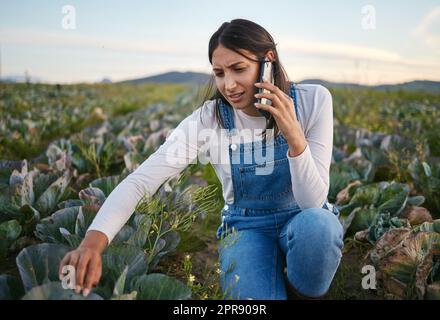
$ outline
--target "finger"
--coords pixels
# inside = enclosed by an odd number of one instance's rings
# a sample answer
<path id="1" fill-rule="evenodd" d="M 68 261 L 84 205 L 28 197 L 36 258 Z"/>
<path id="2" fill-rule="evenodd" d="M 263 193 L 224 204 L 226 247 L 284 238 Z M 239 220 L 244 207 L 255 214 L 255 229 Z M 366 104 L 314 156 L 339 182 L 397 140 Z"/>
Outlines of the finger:
<path id="1" fill-rule="evenodd" d="M 282 97 L 288 100 L 289 101 L 291 101 L 293 105 L 293 98 L 289 95 L 282 91 L 281 90 L 282 94 Z"/>
<path id="2" fill-rule="evenodd" d="M 85 283 L 85 287 L 91 288 L 90 287 L 94 284 L 96 284 L 99 280 L 101 276 L 101 269 L 102 271 L 101 261 L 99 258 L 95 258 L 90 260 L 87 273 L 86 276 Z"/>
<path id="3" fill-rule="evenodd" d="M 79 292 L 83 286 L 85 273 L 86 273 L 87 268 L 90 258 L 90 256 L 86 254 L 82 254 L 78 263 L 77 274 L 76 284 L 77 284 L 76 291 L 78 294 Z"/>
<path id="4" fill-rule="evenodd" d="M 76 267 L 79 259 L 79 254 L 75 252 L 71 253 L 69 253 L 63 258 L 62 263 L 60 274 L 59 279 L 60 277 L 60 281 L 62 281 L 65 275 L 62 269 L 63 269 L 64 266 L 69 266 L 73 267 L 74 271 L 76 271 Z"/>
<path id="5" fill-rule="evenodd" d="M 271 91 L 269 92 L 257 92 L 257 94 L 273 94 L 272 99 L 268 98 L 271 100 L 277 99 L 276 103 L 278 103 L 281 105 L 285 104 L 282 102 L 286 102 L 290 104 L 288 105 L 292 105 L 294 104 L 289 102 L 293 100 L 292 99 L 280 89 L 271 83 L 266 82 L 261 85 L 263 86 L 259 85 L 262 83 L 258 83 L 254 84 L 258 87 Z"/>
<path id="6" fill-rule="evenodd" d="M 101 265 L 99 259 L 92 259 L 89 264 L 87 272 L 85 278 L 86 276 L 85 283 L 83 293 L 86 297 L 92 288 L 92 286 L 98 283 L 101 273 Z"/>
<path id="7" fill-rule="evenodd" d="M 264 82 L 255 83 L 255 86 L 259 88 L 263 88 L 268 90 L 275 94 L 280 95 L 280 94 L 282 91 L 275 85 L 265 80 Z"/>
<path id="8" fill-rule="evenodd" d="M 71 266 L 75 269 L 76 272 L 77 265 L 79 258 L 79 254 L 75 252 L 70 254 L 70 259 L 66 265 Z"/>
<path id="9" fill-rule="evenodd" d="M 64 257 L 60 262 L 59 267 L 59 272 L 58 270 L 60 281 L 64 275 L 64 274 L 63 270 L 64 266 L 68 265 L 70 260 L 70 253 L 67 253 Z"/>
<path id="10" fill-rule="evenodd" d="M 287 94 L 283 91 L 277 87 L 275 88 L 279 89 L 275 91 L 276 96 L 280 99 L 281 102 L 287 102 L 289 106 L 294 106 L 294 103 L 292 97 Z"/>
<path id="11" fill-rule="evenodd" d="M 263 92 L 261 93 L 256 93 L 254 96 L 257 98 L 266 98 L 272 100 L 274 99 L 275 95 L 271 93 Z"/>
<path id="12" fill-rule="evenodd" d="M 270 105 L 265 104 L 255 103 L 255 107 L 259 109 L 265 110 L 271 113 L 274 117 L 278 117 L 279 113 L 279 111 L 274 107 Z"/>
<path id="13" fill-rule="evenodd" d="M 76 253 L 72 253 L 70 259 L 69 265 L 73 266 L 76 270 L 78 262 L 80 258 L 80 255 L 79 254 L 75 252 Z"/>
<path id="14" fill-rule="evenodd" d="M 102 274 L 102 262 L 101 257 L 99 261 L 99 266 L 97 272 L 96 279 L 96 283 L 94 284 L 98 284 L 101 278 Z"/>
<path id="15" fill-rule="evenodd" d="M 282 104 L 278 96 L 272 93 L 258 93 L 254 95 L 257 98 L 264 98 L 268 99 L 272 101 L 272 105 L 275 107 Z"/>

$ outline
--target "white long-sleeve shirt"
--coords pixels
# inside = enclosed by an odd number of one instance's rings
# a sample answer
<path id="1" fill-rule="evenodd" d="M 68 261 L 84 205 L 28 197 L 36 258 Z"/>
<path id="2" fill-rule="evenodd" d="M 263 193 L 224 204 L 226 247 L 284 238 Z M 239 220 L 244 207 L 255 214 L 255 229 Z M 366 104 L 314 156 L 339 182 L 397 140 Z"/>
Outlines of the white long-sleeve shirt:
<path id="1" fill-rule="evenodd" d="M 132 173 L 125 178 L 110 194 L 98 212 L 88 230 L 97 230 L 102 232 L 107 236 L 110 243 L 132 214 L 139 200 L 146 195 L 151 197 L 165 181 L 180 174 L 188 165 L 197 161 L 204 163 L 211 162 L 222 185 L 224 202 L 231 205 L 234 201 L 233 184 L 232 185 L 228 146 L 230 142 L 243 143 L 262 139 L 258 134 L 265 128 L 266 122 L 264 116 L 250 116 L 239 110 L 234 109 L 234 124 L 240 134 L 233 136 L 231 141 L 227 138 L 226 129 L 220 128 L 215 117 L 214 100 L 208 100 L 183 120 L 179 124 L 168 136 L 165 142 L 152 154 Z M 295 157 L 291 157 L 286 153 L 289 160 L 293 193 L 296 200 L 301 209 L 313 207 L 322 207 L 327 198 L 329 187 L 329 172 L 332 154 L 333 136 L 333 110 L 331 93 L 322 85 L 300 84 L 297 87 L 297 94 L 299 121 L 304 132 L 307 143 L 306 149 L 299 155 Z"/>

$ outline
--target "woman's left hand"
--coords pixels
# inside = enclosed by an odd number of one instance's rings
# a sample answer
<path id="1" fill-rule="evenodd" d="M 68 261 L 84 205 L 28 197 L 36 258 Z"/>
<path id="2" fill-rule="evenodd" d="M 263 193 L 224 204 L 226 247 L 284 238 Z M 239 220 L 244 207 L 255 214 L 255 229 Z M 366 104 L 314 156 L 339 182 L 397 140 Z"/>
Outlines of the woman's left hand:
<path id="1" fill-rule="evenodd" d="M 255 105 L 257 109 L 265 110 L 271 113 L 275 120 L 279 129 L 283 134 L 293 152 L 289 152 L 290 155 L 295 154 L 300 154 L 305 148 L 307 143 L 306 141 L 299 122 L 296 116 L 295 111 L 294 102 L 292 98 L 276 86 L 266 81 L 263 83 L 255 83 L 256 88 L 263 88 L 268 90 L 272 93 L 259 93 L 255 94 L 255 98 L 266 98 L 272 100 L 272 105 L 262 104 L 256 103 Z"/>

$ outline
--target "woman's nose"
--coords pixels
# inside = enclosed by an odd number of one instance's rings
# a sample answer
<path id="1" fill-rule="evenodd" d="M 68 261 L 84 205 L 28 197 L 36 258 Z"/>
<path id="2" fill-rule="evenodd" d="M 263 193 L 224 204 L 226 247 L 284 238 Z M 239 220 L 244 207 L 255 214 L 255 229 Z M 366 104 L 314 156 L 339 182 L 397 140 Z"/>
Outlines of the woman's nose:
<path id="1" fill-rule="evenodd" d="M 230 77 L 226 77 L 225 82 L 225 89 L 230 92 L 232 91 L 233 93 L 235 86 L 236 88 L 236 83 L 235 79 L 231 76 Z"/>

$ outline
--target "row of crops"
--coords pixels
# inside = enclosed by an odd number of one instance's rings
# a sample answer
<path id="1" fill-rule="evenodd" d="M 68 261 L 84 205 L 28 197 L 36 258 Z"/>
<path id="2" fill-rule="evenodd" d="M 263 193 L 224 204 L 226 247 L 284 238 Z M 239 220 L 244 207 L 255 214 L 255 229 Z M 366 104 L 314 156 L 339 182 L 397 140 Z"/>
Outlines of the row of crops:
<path id="1" fill-rule="evenodd" d="M 80 131 L 67 139 L 63 138 L 53 141 L 40 156 L 27 160 L 0 160 L 0 264 L 14 256 L 19 277 L 9 274 L 0 275 L 0 299 L 86 299 L 71 290 L 64 289 L 58 277 L 59 262 L 66 253 L 79 245 L 98 210 L 113 189 L 146 158 L 164 142 L 168 132 L 176 126 L 191 105 L 191 94 L 177 96 L 173 105 L 163 103 L 151 104 L 127 115 L 116 117 Z M 187 170 L 163 184 L 152 198 L 142 200 L 126 225 L 122 228 L 103 255 L 103 276 L 99 285 L 87 299 L 189 299 L 192 294 L 190 287 L 176 278 L 156 271 L 160 260 L 178 247 L 181 241 L 181 234 L 188 230 L 196 220 L 216 213 L 221 205 L 217 186 L 208 184 L 196 176 L 202 174 L 198 165 L 192 165 Z M 12 115 L 2 121 L 4 131 L 9 132 L 18 129 L 16 121 L 10 121 Z M 41 121 L 56 121 L 55 115 L 43 115 Z M 180 115 L 174 115 L 169 108 L 178 105 L 181 111 Z M 34 120 L 38 123 L 36 127 L 44 128 L 44 124 Z M 46 86 L 40 94 L 44 95 Z"/>
<path id="2" fill-rule="evenodd" d="M 78 97 L 77 87 L 31 86 L 31 88 L 9 86 L 2 92 L 0 132 L 8 135 L 0 145 L 13 156 L 0 160 L 0 265 L 13 267 L 0 269 L 0 299 L 86 299 L 71 290 L 64 290 L 58 276 L 58 263 L 66 252 L 78 246 L 99 208 L 116 185 L 162 144 L 169 130 L 177 125 L 195 106 L 195 92 L 176 93 L 171 87 L 172 103 L 139 103 L 127 112 L 117 112 L 128 92 L 142 91 L 140 87 L 125 89 L 119 96 L 108 98 L 106 91 L 97 95 L 93 87 L 80 89 L 91 92 L 86 105 L 94 106 L 79 112 L 71 108 L 82 110 L 82 103 L 72 106 L 58 100 L 62 107 L 53 113 L 50 95 Z M 390 93 L 355 90 L 334 90 L 335 136 L 329 200 L 340 207 L 347 251 L 354 242 L 366 248 L 365 260 L 359 264 L 372 264 L 378 273 L 378 289 L 375 293 L 381 298 L 420 299 L 440 299 L 440 171 L 438 129 L 439 97 L 410 93 Z M 208 290 L 207 283 L 192 285 L 194 280 L 176 276 L 179 272 L 163 271 L 168 258 L 197 238 L 186 239 L 188 232 L 197 222 L 218 216 L 223 203 L 220 186 L 210 166 L 195 164 L 161 186 L 154 196 L 139 203 L 134 213 L 103 254 L 103 278 L 87 299 L 219 299 L 218 286 Z M 13 153 L 10 148 L 13 132 L 21 134 L 14 138 L 17 145 L 42 146 L 35 142 L 58 120 L 68 129 L 69 115 L 74 123 L 76 113 L 84 117 L 78 130 L 69 129 L 67 135 L 60 135 L 44 147 L 42 153 L 22 158 L 23 149 Z M 29 112 L 23 117 L 14 110 L 28 104 Z M 186 270 L 189 264 L 186 258 L 178 268 Z M 28 115 L 32 118 L 34 132 L 26 120 Z M 95 106 L 102 111 L 93 112 Z"/>
<path id="3" fill-rule="evenodd" d="M 2 159 L 29 159 L 38 155 L 53 141 L 62 137 L 67 138 L 87 127 L 101 122 L 107 119 L 132 112 L 149 104 L 174 102 L 174 97 L 188 89 L 180 85 L 158 85 L 150 84 L 139 86 L 99 84 L 91 85 L 73 85 L 69 86 L 38 84 L 12 84 L 2 83 L 0 93 L 0 152 Z"/>
<path id="4" fill-rule="evenodd" d="M 353 243 L 361 244 L 364 249 L 365 256 L 359 266 L 370 264 L 374 266 L 379 284 L 377 293 L 381 298 L 400 299 L 440 299 L 440 153 L 438 128 L 440 124 L 440 96 L 409 92 L 381 92 L 369 90 L 358 90 L 354 92 L 335 90 L 334 95 L 335 130 L 335 145 L 331 170 L 331 179 L 329 199 L 338 205 L 344 229 L 347 248 L 351 248 Z"/>

